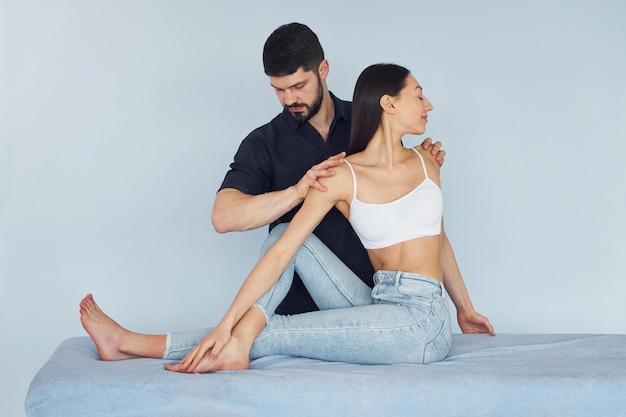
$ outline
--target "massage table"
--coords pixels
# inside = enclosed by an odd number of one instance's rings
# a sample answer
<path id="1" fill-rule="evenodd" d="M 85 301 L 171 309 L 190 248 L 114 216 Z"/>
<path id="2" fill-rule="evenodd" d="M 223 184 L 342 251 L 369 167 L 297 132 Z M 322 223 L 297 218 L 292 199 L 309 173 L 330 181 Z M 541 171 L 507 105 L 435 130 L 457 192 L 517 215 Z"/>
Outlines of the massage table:
<path id="1" fill-rule="evenodd" d="M 427 365 L 361 365 L 283 356 L 271 356 L 252 361 L 250 370 L 219 372 L 215 374 L 179 374 L 163 370 L 167 360 L 136 359 L 113 362 L 99 361 L 95 346 L 89 337 L 71 338 L 62 342 L 32 380 L 25 404 L 27 417 L 82 417 L 113 416 L 117 417 L 202 416 L 238 417 L 375 416 L 455 417 L 490 416 L 613 417 L 626 415 L 626 335 L 592 334 L 502 334 L 494 337 L 487 335 L 454 334 L 452 349 L 444 361 Z"/>

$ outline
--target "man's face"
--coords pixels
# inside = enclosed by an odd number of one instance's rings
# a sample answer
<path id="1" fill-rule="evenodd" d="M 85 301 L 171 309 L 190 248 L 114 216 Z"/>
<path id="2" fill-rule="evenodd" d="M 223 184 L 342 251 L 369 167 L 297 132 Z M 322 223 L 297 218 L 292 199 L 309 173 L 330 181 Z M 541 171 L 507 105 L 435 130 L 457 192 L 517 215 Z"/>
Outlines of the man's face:
<path id="1" fill-rule="evenodd" d="M 305 71 L 300 67 L 296 72 L 288 75 L 280 76 L 270 76 L 270 82 L 281 104 L 297 122 L 303 123 L 308 121 L 320 110 L 323 97 L 323 89 L 321 80 L 317 71 Z"/>

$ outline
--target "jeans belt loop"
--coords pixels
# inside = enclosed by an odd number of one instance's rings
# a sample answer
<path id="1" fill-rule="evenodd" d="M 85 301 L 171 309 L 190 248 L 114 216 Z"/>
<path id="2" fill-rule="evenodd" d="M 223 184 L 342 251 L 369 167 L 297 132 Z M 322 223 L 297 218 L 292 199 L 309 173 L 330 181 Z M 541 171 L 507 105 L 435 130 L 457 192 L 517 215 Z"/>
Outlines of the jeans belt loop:
<path id="1" fill-rule="evenodd" d="M 395 286 L 398 287 L 400 286 L 400 280 L 402 273 L 401 271 L 396 271 L 394 279 Z"/>

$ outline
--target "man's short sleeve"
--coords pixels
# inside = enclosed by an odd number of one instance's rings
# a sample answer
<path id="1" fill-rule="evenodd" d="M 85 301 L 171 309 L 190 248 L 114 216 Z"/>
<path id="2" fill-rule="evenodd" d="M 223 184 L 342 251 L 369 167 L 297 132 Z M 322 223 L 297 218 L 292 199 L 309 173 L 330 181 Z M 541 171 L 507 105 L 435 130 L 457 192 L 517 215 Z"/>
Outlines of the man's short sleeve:
<path id="1" fill-rule="evenodd" d="M 269 191 L 272 166 L 271 165 L 271 159 L 267 148 L 261 139 L 250 134 L 241 144 L 234 157 L 234 161 L 231 164 L 219 189 L 233 188 L 250 195 L 258 195 Z"/>

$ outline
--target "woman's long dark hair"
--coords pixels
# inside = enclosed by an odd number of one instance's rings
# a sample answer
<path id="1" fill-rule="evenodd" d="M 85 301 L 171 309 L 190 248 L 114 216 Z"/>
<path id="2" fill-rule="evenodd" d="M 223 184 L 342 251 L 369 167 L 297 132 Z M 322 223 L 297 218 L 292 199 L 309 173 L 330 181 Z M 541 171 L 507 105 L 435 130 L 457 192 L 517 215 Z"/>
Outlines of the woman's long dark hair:
<path id="1" fill-rule="evenodd" d="M 396 96 L 405 86 L 406 79 L 410 72 L 404 67 L 394 64 L 375 64 L 366 68 L 360 75 L 356 83 L 353 96 L 351 130 L 349 149 L 350 154 L 363 151 L 371 140 L 380 123 L 382 115 L 382 109 L 380 105 L 380 98 L 384 95 Z"/>

